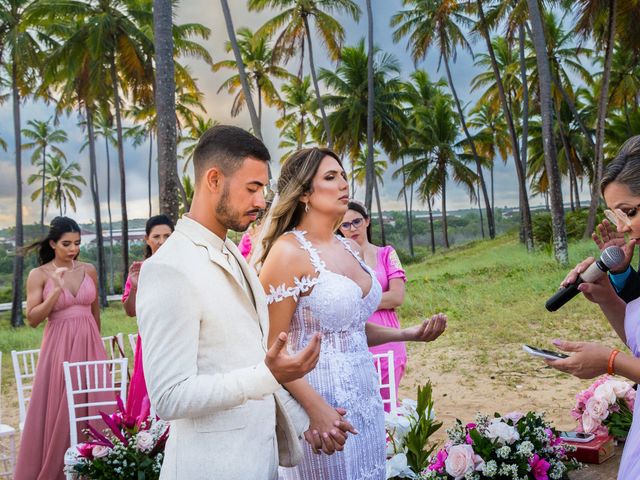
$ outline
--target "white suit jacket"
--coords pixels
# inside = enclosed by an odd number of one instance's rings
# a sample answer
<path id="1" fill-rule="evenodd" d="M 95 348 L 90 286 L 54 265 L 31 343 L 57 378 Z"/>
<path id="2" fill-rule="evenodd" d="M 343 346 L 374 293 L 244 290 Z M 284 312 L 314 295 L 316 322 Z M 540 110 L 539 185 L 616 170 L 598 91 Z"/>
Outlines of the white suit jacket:
<path id="1" fill-rule="evenodd" d="M 278 451 L 281 465 L 289 466 L 298 462 L 302 454 L 300 443 L 302 432 L 308 428 L 308 418 L 300 406 L 277 382 L 264 362 L 269 325 L 266 298 L 261 284 L 233 243 L 227 239 L 224 246 L 237 258 L 251 292 L 246 292 L 231 271 L 227 257 L 222 252 L 222 240 L 196 221 L 183 216 L 169 240 L 142 266 L 136 300 L 137 317 L 142 343 L 144 373 L 151 402 L 160 418 L 170 421 L 170 433 L 161 474 L 161 480 L 235 479 L 270 480 L 277 477 Z"/>

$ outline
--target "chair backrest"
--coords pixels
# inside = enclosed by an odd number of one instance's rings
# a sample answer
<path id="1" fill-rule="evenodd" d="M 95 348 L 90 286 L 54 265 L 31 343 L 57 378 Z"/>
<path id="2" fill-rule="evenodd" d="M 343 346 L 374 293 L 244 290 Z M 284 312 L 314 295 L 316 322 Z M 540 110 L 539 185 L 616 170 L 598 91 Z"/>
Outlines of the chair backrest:
<path id="1" fill-rule="evenodd" d="M 395 373 L 394 356 L 393 351 L 390 350 L 386 353 L 374 354 L 373 356 L 378 378 L 378 384 L 381 392 L 387 389 L 388 393 L 388 398 L 382 397 L 384 404 L 389 404 L 389 412 L 394 413 L 397 408 L 396 384 Z M 383 383 L 383 371 L 387 371 L 387 383 Z"/>
<path id="2" fill-rule="evenodd" d="M 138 334 L 136 333 L 134 334 L 128 334 L 128 337 L 131 348 L 135 356 L 136 351 L 136 347 L 138 338 Z"/>
<path id="3" fill-rule="evenodd" d="M 69 414 L 71 447 L 78 443 L 77 435 L 78 423 L 101 419 L 99 412 L 112 413 L 117 405 L 116 395 L 120 396 L 126 404 L 127 382 L 127 358 L 117 358 L 119 359 L 89 361 L 83 362 L 63 362 L 64 375 Z"/>
<path id="4" fill-rule="evenodd" d="M 11 352 L 18 397 L 20 430 L 23 428 L 26 417 L 28 403 L 30 399 L 40 350 L 38 349 L 31 349 L 33 350 L 14 351 Z"/>
<path id="5" fill-rule="evenodd" d="M 110 359 L 122 358 L 126 356 L 124 353 L 124 344 L 123 333 L 118 333 L 112 336 L 102 337 L 105 347 L 105 349 Z"/>

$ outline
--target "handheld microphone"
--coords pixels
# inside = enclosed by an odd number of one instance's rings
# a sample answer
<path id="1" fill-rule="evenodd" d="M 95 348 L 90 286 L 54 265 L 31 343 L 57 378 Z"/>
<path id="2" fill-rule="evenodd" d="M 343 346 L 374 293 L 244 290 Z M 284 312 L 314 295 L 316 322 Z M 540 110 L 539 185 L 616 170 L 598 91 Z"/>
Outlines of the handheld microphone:
<path id="1" fill-rule="evenodd" d="M 580 292 L 577 287 L 584 282 L 592 283 L 607 272 L 621 264 L 624 260 L 624 252 L 619 246 L 610 246 L 603 251 L 600 258 L 588 267 L 583 273 L 579 275 L 575 282 L 566 287 L 564 287 L 557 291 L 545 304 L 546 309 L 551 312 L 556 311 L 574 297 Z"/>

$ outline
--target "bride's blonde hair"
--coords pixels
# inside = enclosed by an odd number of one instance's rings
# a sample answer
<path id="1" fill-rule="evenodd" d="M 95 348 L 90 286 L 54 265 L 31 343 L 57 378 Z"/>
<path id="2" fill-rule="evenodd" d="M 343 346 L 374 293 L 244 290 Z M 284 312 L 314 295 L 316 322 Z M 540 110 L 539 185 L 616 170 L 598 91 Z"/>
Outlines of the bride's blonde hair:
<path id="1" fill-rule="evenodd" d="M 263 252 L 258 263 L 263 263 L 275 241 L 284 233 L 296 227 L 300 222 L 305 210 L 305 205 L 300 199 L 303 195 L 312 193 L 312 182 L 324 157 L 329 156 L 333 158 L 342 166 L 342 162 L 337 154 L 330 149 L 315 147 L 300 150 L 291 155 L 283 164 L 277 184 L 278 200 L 271 208 L 268 214 L 271 218 L 262 242 Z"/>

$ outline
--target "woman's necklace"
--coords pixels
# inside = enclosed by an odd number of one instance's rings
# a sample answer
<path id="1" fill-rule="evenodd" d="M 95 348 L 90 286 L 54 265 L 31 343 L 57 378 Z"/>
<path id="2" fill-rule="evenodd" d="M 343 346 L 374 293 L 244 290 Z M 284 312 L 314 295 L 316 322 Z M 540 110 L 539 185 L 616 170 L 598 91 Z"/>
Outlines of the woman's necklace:
<path id="1" fill-rule="evenodd" d="M 51 261 L 55 269 L 61 268 L 65 268 L 64 267 L 60 267 L 55 263 L 55 259 Z M 72 258 L 72 265 L 71 270 L 72 272 L 75 268 L 75 262 Z"/>

